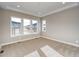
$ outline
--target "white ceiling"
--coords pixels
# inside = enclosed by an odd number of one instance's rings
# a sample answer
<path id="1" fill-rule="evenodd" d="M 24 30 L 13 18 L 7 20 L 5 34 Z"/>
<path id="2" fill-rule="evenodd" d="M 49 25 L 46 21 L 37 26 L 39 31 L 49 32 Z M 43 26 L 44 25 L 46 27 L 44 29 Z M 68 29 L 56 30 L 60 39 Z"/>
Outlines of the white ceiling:
<path id="1" fill-rule="evenodd" d="M 68 8 L 73 7 L 78 5 L 78 3 L 74 2 L 67 2 L 63 4 L 62 2 L 0 2 L 0 7 L 7 9 L 8 9 L 21 12 L 24 13 L 36 16 L 41 17 L 49 15 L 63 10 Z M 20 7 L 17 7 L 18 4 Z"/>

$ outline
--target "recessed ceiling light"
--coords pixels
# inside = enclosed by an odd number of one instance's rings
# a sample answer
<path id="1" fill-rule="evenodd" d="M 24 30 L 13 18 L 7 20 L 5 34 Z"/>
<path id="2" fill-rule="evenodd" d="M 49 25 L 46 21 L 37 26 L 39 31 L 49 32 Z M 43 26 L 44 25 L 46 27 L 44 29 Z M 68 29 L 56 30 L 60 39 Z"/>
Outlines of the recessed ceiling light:
<path id="1" fill-rule="evenodd" d="M 20 5 L 17 5 L 17 7 L 20 7 Z"/>
<path id="2" fill-rule="evenodd" d="M 67 2 L 62 2 L 62 4 L 65 4 Z"/>

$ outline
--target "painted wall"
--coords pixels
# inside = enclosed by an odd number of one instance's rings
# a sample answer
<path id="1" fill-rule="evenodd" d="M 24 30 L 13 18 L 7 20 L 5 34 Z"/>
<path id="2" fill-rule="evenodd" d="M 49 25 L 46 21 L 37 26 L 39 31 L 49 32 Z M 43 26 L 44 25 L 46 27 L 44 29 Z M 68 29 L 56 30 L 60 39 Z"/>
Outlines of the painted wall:
<path id="1" fill-rule="evenodd" d="M 3 17 L 2 9 L 0 9 L 0 45 L 2 42 L 2 18 L 3 20 L 2 15 Z"/>
<path id="2" fill-rule="evenodd" d="M 1 14 L 0 15 L 0 22 L 1 22 Z M 1 42 L 1 35 L 0 36 L 0 44 Z M 0 32 L 1 34 L 1 29 L 0 28 Z M 0 27 L 1 27 L 1 23 L 0 23 Z M 0 12 L 1 13 L 1 10 Z"/>
<path id="3" fill-rule="evenodd" d="M 20 40 L 26 39 L 27 40 L 30 38 L 38 37 L 39 35 L 39 33 L 37 34 L 26 35 L 20 36 L 13 38 L 11 38 L 10 33 L 10 24 L 11 16 L 22 18 L 31 19 L 35 19 L 39 20 L 39 18 L 29 15 L 20 13 L 18 12 L 7 10 L 2 9 L 0 13 L 0 16 L 2 14 L 1 18 L 3 19 L 0 19 L 0 33 L 1 31 L 0 36 L 1 34 L 0 40 L 0 44 L 2 44 L 2 45 L 7 43 L 14 42 Z"/>
<path id="4" fill-rule="evenodd" d="M 47 24 L 47 29 L 46 27 L 47 31 L 46 33 L 42 33 L 42 35 L 48 36 L 53 38 L 57 38 L 55 39 L 69 42 L 77 44 L 79 44 L 78 42 L 79 40 L 79 6 L 71 8 L 70 8 L 66 10 L 53 14 L 42 18 L 42 20 L 46 20 Z"/>

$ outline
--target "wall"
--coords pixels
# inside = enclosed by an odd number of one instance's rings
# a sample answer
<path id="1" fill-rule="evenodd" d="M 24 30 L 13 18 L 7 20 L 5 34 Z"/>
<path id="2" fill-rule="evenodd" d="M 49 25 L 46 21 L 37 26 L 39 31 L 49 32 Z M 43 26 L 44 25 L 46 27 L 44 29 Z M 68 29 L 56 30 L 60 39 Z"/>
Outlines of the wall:
<path id="1" fill-rule="evenodd" d="M 2 25 L 1 27 L 2 23 L 2 17 L 3 13 L 2 15 L 2 9 L 0 9 L 0 45 L 2 42 L 1 43 L 2 39 Z"/>
<path id="2" fill-rule="evenodd" d="M 42 20 L 46 20 L 47 22 L 47 29 L 46 27 L 47 31 L 46 33 L 42 33 L 43 36 L 48 36 L 56 39 L 57 40 L 65 41 L 68 42 L 72 43 L 79 44 L 78 42 L 79 40 L 79 6 L 75 6 L 77 7 L 70 8 L 66 10 L 53 14 L 42 18 Z"/>
<path id="3" fill-rule="evenodd" d="M 1 22 L 1 14 L 0 15 L 0 22 Z M 1 35 L 0 36 L 0 44 L 1 42 Z M 0 32 L 1 34 L 1 29 L 0 28 Z M 1 27 L 1 23 L 0 23 L 0 27 Z M 0 12 L 1 13 L 1 10 Z"/>
<path id="4" fill-rule="evenodd" d="M 13 38 L 10 37 L 10 24 L 11 16 L 13 16 L 21 18 L 31 19 L 35 19 L 40 20 L 38 19 L 40 18 L 36 17 L 30 15 L 24 14 L 18 12 L 7 10 L 2 9 L 0 14 L 4 14 L 0 17 L 3 19 L 0 19 L 0 31 L 3 33 L 0 33 L 1 36 L 2 34 L 2 38 L 0 37 L 1 38 L 0 42 L 2 43 L 0 43 L 1 45 L 5 45 L 5 44 L 17 41 L 25 39 L 27 40 L 31 38 L 34 38 L 39 36 L 39 33 L 37 34 L 26 35 L 20 36 Z M 1 31 L 1 29 L 2 29 L 2 30 Z"/>

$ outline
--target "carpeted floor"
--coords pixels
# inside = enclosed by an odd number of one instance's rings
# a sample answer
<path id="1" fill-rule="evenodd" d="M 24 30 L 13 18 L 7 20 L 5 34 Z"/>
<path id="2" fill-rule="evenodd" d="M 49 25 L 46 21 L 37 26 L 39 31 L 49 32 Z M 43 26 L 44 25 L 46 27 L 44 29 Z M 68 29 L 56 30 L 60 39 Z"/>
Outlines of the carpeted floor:
<path id="1" fill-rule="evenodd" d="M 0 57 L 79 57 L 79 48 L 65 44 L 61 43 L 51 40 L 43 38 L 36 38 L 38 39 L 27 40 L 29 41 L 19 42 L 17 43 L 4 46 L 2 48 L 4 51 L 4 53 L 0 54 Z"/>

